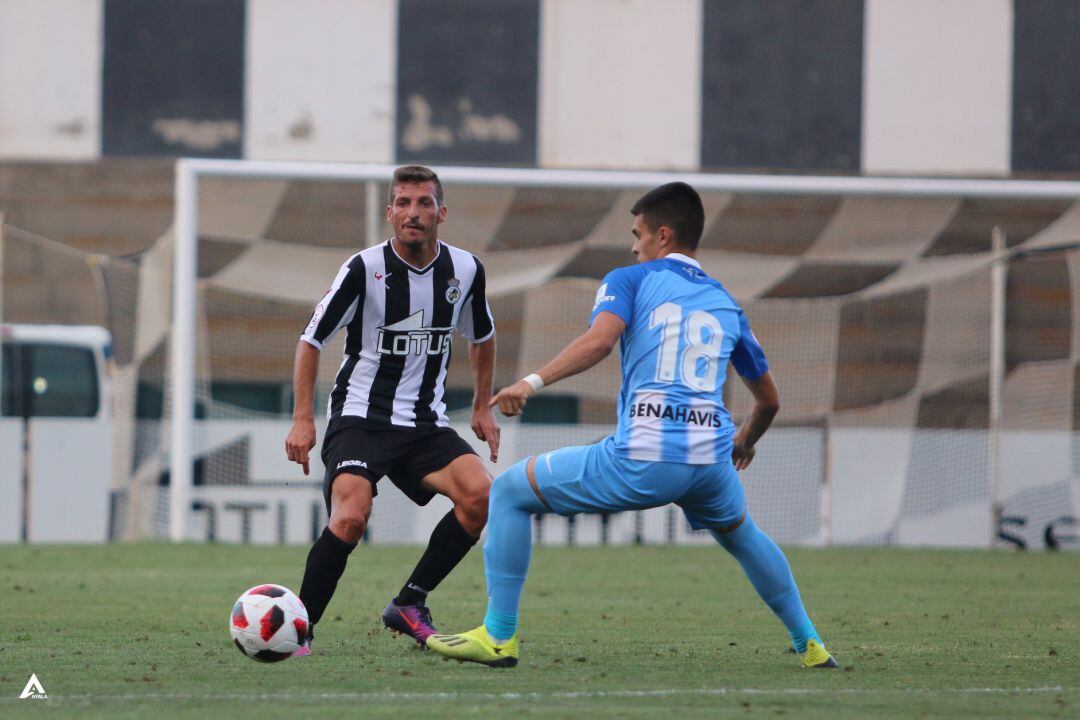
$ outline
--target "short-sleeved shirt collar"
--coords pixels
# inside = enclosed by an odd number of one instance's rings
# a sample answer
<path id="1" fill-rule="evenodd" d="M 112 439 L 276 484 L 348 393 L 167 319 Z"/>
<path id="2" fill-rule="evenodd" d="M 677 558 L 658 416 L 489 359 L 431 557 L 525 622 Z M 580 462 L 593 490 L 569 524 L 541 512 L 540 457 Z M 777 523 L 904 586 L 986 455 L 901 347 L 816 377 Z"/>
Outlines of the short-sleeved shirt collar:
<path id="1" fill-rule="evenodd" d="M 701 265 L 696 259 L 681 253 L 671 253 L 663 257 L 666 259 L 671 259 L 691 265 L 701 270 Z"/>

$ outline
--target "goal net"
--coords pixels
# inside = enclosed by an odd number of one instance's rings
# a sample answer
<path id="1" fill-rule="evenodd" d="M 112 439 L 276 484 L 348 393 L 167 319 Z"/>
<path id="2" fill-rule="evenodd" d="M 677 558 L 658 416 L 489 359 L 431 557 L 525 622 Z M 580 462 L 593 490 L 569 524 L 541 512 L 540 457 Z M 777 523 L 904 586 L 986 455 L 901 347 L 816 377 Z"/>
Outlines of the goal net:
<path id="1" fill-rule="evenodd" d="M 698 258 L 743 306 L 769 358 L 781 392 L 781 412 L 743 478 L 750 510 L 764 530 L 783 543 L 1076 546 L 1071 518 L 1080 514 L 1080 453 L 1076 448 L 1080 210 L 1080 183 L 740 176 L 456 168 L 439 168 L 449 213 L 439 238 L 479 255 L 487 268 L 488 294 L 498 333 L 497 388 L 534 371 L 586 327 L 599 280 L 614 267 L 632 263 L 629 206 L 650 187 L 683 178 L 700 190 L 708 216 Z M 114 477 L 122 536 L 307 543 L 325 522 L 317 452 L 308 477 L 285 459 L 283 444 L 290 424 L 292 359 L 298 336 L 344 258 L 391 235 L 383 214 L 392 167 L 199 161 L 178 164 L 175 229 L 132 263 L 130 289 L 99 288 L 107 296 L 125 292 L 131 303 L 112 322 L 125 323 L 131 352 L 120 364 L 116 394 L 130 398 L 117 419 L 120 453 Z M 520 420 L 505 420 L 498 472 L 522 457 L 569 444 L 593 443 L 613 431 L 620 378 L 616 356 L 537 395 Z M 538 518 L 536 533 L 544 542 L 712 542 L 690 530 L 677 509 L 660 509 L 602 517 Z M 420 509 L 383 481 L 369 528 L 372 542 L 422 543 L 447 508 L 441 497 Z M 464 340 L 459 337 L 446 382 L 453 426 L 488 457 L 468 428 L 472 381 Z M 321 356 L 315 408 L 319 417 L 342 358 L 340 336 Z M 737 423 L 750 411 L 751 396 L 730 372 L 724 398 Z"/>

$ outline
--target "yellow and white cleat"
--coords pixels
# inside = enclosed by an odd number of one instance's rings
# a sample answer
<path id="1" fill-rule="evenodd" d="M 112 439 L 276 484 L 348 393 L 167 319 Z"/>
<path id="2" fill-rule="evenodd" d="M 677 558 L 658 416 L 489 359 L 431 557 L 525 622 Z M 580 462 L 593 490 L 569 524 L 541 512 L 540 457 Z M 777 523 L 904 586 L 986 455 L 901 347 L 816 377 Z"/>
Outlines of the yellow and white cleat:
<path id="1" fill-rule="evenodd" d="M 517 665 L 519 657 L 517 635 L 500 645 L 494 642 L 483 625 L 470 631 L 457 634 L 435 634 L 427 638 L 426 644 L 429 649 L 445 657 L 463 661 L 475 662 L 493 667 L 513 667 Z"/>

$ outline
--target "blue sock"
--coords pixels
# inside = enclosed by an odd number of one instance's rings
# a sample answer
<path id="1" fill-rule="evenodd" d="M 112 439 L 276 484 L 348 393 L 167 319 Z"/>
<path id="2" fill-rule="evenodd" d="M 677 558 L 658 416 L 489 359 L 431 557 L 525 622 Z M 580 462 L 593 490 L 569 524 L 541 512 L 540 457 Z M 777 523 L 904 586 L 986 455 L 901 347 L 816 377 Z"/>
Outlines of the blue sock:
<path id="1" fill-rule="evenodd" d="M 530 485 L 526 473 L 527 458 L 513 466 L 495 479 L 490 493 L 486 543 L 483 550 L 489 602 L 484 624 L 490 636 L 497 640 L 507 640 L 516 633 L 520 600 L 531 556 L 532 528 L 531 515 L 546 511 Z"/>
<path id="2" fill-rule="evenodd" d="M 772 539 L 758 528 L 748 514 L 744 522 L 734 531 L 724 534 L 711 531 L 719 543 L 736 558 L 759 595 L 785 625 L 791 637 L 795 650 L 800 653 L 805 652 L 807 641 L 812 638 L 820 642 L 820 638 L 806 612 L 786 557 Z"/>

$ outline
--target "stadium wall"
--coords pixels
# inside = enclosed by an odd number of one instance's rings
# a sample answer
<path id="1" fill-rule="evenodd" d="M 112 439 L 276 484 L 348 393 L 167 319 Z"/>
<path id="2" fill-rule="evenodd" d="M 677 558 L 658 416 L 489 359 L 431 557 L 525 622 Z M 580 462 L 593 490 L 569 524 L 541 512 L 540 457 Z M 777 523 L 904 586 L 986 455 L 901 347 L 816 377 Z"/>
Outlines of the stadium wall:
<path id="1" fill-rule="evenodd" d="M 304 5 L 278 0 L 4 0 L 0 2 L 0 159 L 86 160 L 106 156 L 186 156 L 370 162 L 411 161 L 648 169 L 745 168 L 852 173 L 989 175 L 1074 173 L 1079 170 L 1080 76 L 1063 70 L 1080 64 L 1080 6 L 1048 0 L 806 0 L 798 4 L 744 0 L 477 0 L 452 4 L 441 0 L 325 0 Z"/>
<path id="2" fill-rule="evenodd" d="M 4 458 L 5 470 L 0 473 L 0 494 L 5 500 L 0 506 L 0 542 L 18 542 L 21 538 L 23 505 L 21 484 L 24 476 L 24 459 L 22 451 L 23 428 L 20 419 L 0 418 L 0 457 Z"/>

